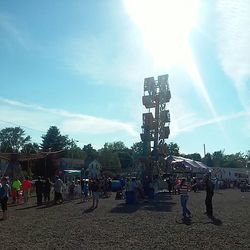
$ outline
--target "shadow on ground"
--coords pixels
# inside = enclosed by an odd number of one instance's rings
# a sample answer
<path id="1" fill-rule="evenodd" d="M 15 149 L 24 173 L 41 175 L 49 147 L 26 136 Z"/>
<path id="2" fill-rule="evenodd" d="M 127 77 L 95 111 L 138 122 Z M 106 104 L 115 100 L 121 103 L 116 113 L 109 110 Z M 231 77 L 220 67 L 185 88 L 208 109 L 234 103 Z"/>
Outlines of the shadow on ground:
<path id="1" fill-rule="evenodd" d="M 83 213 L 90 213 L 94 211 L 96 209 L 92 207 L 90 207 L 88 208 L 84 210 L 83 209 Z"/>
<path id="2" fill-rule="evenodd" d="M 217 226 L 221 226 L 222 225 L 222 221 L 220 219 L 216 218 L 215 217 L 211 218 L 211 221 L 205 222 L 205 223 L 201 221 L 193 221 L 192 218 L 187 218 L 188 217 L 184 218 L 179 218 L 181 219 L 176 218 L 176 223 L 179 224 L 183 224 L 187 226 L 191 226 L 193 224 L 213 224 Z"/>
<path id="3" fill-rule="evenodd" d="M 211 217 L 211 221 L 204 223 L 207 224 L 213 224 L 217 226 L 221 226 L 223 224 L 221 220 L 218 218 L 213 217 L 212 219 Z"/>
<path id="4" fill-rule="evenodd" d="M 156 195 L 156 196 L 154 200 L 145 200 L 136 204 L 126 204 L 124 200 L 124 203 L 120 204 L 111 210 L 111 213 L 133 213 L 137 211 L 138 210 L 146 210 L 156 212 L 171 212 L 173 207 L 176 203 L 172 201 L 171 202 L 172 198 L 170 194 L 165 192 L 161 192 Z"/>
<path id="5" fill-rule="evenodd" d="M 37 207 L 37 205 L 33 205 L 24 207 L 20 208 L 15 209 L 17 210 L 25 210 Z"/>

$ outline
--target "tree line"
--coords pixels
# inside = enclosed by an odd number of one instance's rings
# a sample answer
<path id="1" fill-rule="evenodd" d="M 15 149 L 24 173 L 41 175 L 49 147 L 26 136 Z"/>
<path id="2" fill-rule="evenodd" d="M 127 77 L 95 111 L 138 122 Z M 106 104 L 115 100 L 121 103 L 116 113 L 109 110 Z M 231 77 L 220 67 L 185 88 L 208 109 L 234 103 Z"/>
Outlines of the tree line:
<path id="1" fill-rule="evenodd" d="M 55 126 L 51 126 L 44 135 L 41 136 L 41 144 L 32 142 L 31 136 L 27 135 L 23 129 L 19 127 L 8 127 L 0 130 L 0 151 L 3 153 L 11 153 L 16 152 L 29 154 L 36 153 L 40 151 L 47 152 L 62 151 L 61 155 L 68 158 L 81 159 L 88 163 L 95 159 L 99 161 L 105 170 L 118 173 L 122 170 L 126 170 L 133 166 L 139 161 L 143 154 L 143 142 L 135 142 L 130 148 L 125 146 L 125 145 L 122 141 L 110 142 L 106 142 L 102 148 L 97 150 L 93 147 L 91 143 L 85 145 L 81 148 L 77 145 L 77 141 L 67 135 L 62 135 L 59 129 Z M 167 155 L 180 156 L 203 162 L 205 164 L 211 167 L 231 167 L 235 168 L 250 167 L 250 150 L 245 153 L 246 154 L 239 152 L 234 154 L 226 155 L 223 150 L 213 152 L 213 153 L 207 153 L 203 158 L 199 153 L 187 154 L 181 153 L 177 143 L 171 142 L 167 144 Z"/>

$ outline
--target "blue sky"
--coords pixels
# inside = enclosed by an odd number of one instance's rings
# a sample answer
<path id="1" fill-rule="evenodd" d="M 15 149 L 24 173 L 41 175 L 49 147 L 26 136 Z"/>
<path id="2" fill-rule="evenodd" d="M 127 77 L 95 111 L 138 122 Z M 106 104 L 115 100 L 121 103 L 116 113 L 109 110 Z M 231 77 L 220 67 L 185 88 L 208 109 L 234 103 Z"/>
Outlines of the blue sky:
<path id="1" fill-rule="evenodd" d="M 0 1 L 0 129 L 15 124 L 22 126 L 35 142 L 41 142 L 41 137 L 52 124 L 58 126 L 62 133 L 79 141 L 79 147 L 89 143 L 100 149 L 105 142 L 122 141 L 129 147 L 140 140 L 142 113 L 146 111 L 142 105 L 143 81 L 146 77 L 168 74 L 172 98 L 168 106 L 171 114 L 170 137 L 167 141 L 178 143 L 181 153 L 203 152 L 203 143 L 209 153 L 222 149 L 226 154 L 250 151 L 250 85 L 250 29 L 250 2 L 243 0 L 182 0 L 171 1 L 165 0 L 133 0 L 37 1 Z"/>

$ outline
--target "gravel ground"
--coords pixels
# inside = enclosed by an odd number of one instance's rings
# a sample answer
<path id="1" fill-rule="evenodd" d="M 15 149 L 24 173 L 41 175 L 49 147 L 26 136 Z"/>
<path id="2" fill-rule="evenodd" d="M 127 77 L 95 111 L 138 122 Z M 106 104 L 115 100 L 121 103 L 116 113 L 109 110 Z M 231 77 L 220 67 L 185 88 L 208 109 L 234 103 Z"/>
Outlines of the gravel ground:
<path id="1" fill-rule="evenodd" d="M 123 200 L 115 200 L 114 195 L 110 198 L 100 200 L 100 206 L 94 210 L 90 210 L 91 202 L 81 203 L 79 199 L 61 205 L 36 207 L 34 198 L 28 204 L 9 207 L 9 220 L 0 222 L 1 231 L 0 235 L 1 249 L 135 249 L 232 249 L 250 249 L 250 192 L 242 193 L 238 190 L 219 190 L 214 197 L 214 210 L 215 220 L 210 220 L 203 214 L 204 206 L 205 192 L 191 193 L 188 206 L 194 215 L 190 221 L 182 221 L 180 213 L 179 196 L 170 196 L 162 191 L 153 202 L 144 202 L 138 205 L 125 205 Z"/>

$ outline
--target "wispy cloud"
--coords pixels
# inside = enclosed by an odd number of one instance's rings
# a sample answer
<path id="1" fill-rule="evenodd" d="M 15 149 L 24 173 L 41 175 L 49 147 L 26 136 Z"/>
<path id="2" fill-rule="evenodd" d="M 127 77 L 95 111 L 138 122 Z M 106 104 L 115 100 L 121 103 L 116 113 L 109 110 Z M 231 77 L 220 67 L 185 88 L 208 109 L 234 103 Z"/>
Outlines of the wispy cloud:
<path id="1" fill-rule="evenodd" d="M 238 93 L 239 98 L 245 110 L 250 110 L 250 98 L 249 100 L 250 92 L 249 80 L 250 74 L 250 31 L 249 27 L 250 23 L 250 1 L 242 0 L 219 0 L 216 1 L 217 7 L 217 22 L 218 26 L 217 35 L 217 44 L 219 56 L 220 61 L 224 71 L 233 81 Z"/>
<path id="2" fill-rule="evenodd" d="M 10 37 L 19 43 L 22 47 L 26 49 L 30 46 L 30 42 L 28 38 L 20 31 L 14 23 L 11 17 L 5 14 L 1 13 L 0 14 L 0 31 L 2 30 Z"/>
<path id="3" fill-rule="evenodd" d="M 36 41 L 30 32 L 25 25 L 20 25 L 19 20 L 15 18 L 15 16 L 5 13 L 1 13 L 0 11 L 0 43 L 1 47 L 13 50 L 13 48 L 19 47 L 25 51 L 30 51 L 30 50 L 42 53 L 42 54 L 46 52 L 47 48 L 45 50 L 45 48 L 41 46 L 40 41 Z"/>
<path id="4" fill-rule="evenodd" d="M 201 121 L 197 120 L 197 116 L 196 119 L 196 121 L 190 122 L 190 123 L 183 126 L 175 126 L 174 125 L 173 130 L 171 135 L 174 137 L 188 131 L 192 131 L 198 128 L 199 128 L 211 125 L 216 124 L 223 122 L 233 120 L 242 117 L 247 117 L 248 115 L 249 114 L 244 111 L 242 111 L 240 112 L 228 115 L 223 116 L 219 116 L 215 118 Z M 184 121 L 185 123 L 186 118 L 185 116 Z M 187 117 L 188 119 L 190 118 L 188 117 Z"/>
<path id="5" fill-rule="evenodd" d="M 63 60 L 71 73 L 80 75 L 89 79 L 93 79 L 92 84 L 102 84 L 128 88 L 137 91 L 141 89 L 143 79 L 150 71 L 152 64 L 147 57 L 147 53 L 140 44 L 139 37 L 131 31 L 126 31 L 123 38 L 104 35 L 84 35 L 68 39 L 62 47 L 58 49 L 63 51 L 62 55 L 64 56 Z M 131 27 L 132 30 L 135 27 Z"/>
<path id="6" fill-rule="evenodd" d="M 0 110 L 1 117 L 6 117 L 6 112 L 9 113 L 7 120 L 13 122 L 19 123 L 28 127 L 38 128 L 41 130 L 46 130 L 48 127 L 41 126 L 42 124 L 48 126 L 57 125 L 61 128 L 63 132 L 72 134 L 79 133 L 96 135 L 97 134 L 105 134 L 124 133 L 131 137 L 137 137 L 138 133 L 132 124 L 124 122 L 108 119 L 86 115 L 77 113 L 72 113 L 65 110 L 59 109 L 53 109 L 45 108 L 39 105 L 27 104 L 14 100 L 7 99 L 0 97 L 0 102 L 4 104 Z M 11 106 L 14 109 L 10 109 Z M 35 123 L 31 122 L 35 120 Z M 19 108 L 20 110 L 16 110 Z"/>

